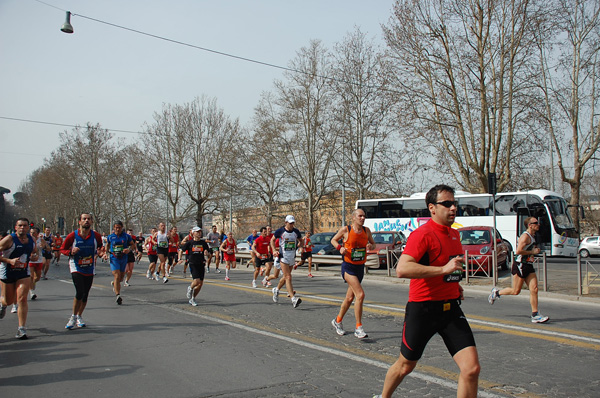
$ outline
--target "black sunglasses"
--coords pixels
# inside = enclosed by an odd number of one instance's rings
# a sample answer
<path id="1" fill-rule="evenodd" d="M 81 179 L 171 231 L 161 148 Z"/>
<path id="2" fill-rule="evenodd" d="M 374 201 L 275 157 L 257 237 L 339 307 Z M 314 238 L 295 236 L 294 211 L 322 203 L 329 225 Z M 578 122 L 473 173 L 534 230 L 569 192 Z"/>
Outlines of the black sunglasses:
<path id="1" fill-rule="evenodd" d="M 459 202 L 455 201 L 445 200 L 447 201 L 435 202 L 436 205 L 441 205 L 447 208 L 451 208 L 453 206 L 458 207 L 458 203 Z"/>
<path id="2" fill-rule="evenodd" d="M 529 225 L 534 224 L 532 225 L 537 225 L 540 223 L 537 221 L 535 222 L 530 222 Z"/>

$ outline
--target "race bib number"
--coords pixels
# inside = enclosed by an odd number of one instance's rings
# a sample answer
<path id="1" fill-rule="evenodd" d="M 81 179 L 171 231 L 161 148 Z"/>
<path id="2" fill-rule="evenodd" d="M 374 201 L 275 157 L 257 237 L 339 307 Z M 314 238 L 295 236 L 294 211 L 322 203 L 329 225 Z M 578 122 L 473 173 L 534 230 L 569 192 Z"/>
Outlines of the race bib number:
<path id="1" fill-rule="evenodd" d="M 456 282 L 460 282 L 463 278 L 463 273 L 461 270 L 457 270 L 450 274 L 444 276 L 444 282 L 451 283 Z"/>
<path id="2" fill-rule="evenodd" d="M 83 268 L 91 266 L 93 263 L 93 257 L 91 256 L 87 256 L 89 257 L 84 257 L 79 259 L 78 263 L 79 267 Z"/>
<path id="3" fill-rule="evenodd" d="M 156 251 L 157 249 L 157 245 L 155 244 L 154 243 L 151 247 L 152 252 L 153 251 Z"/>
<path id="4" fill-rule="evenodd" d="M 217 247 L 213 247 L 212 250 L 213 253 L 215 253 L 219 251 L 219 248 Z"/>
<path id="5" fill-rule="evenodd" d="M 295 251 L 296 249 L 296 241 L 286 241 L 284 244 L 284 251 Z"/>
<path id="6" fill-rule="evenodd" d="M 462 280 L 463 276 L 463 270 L 457 270 L 449 274 L 444 276 L 443 280 L 448 283 L 452 283 L 459 282 Z M 450 256 L 449 259 L 450 260 L 458 256 L 456 255 L 452 256 Z"/>
<path id="7" fill-rule="evenodd" d="M 28 255 L 24 254 L 20 256 L 18 261 L 10 268 L 17 269 L 25 269 L 27 266 L 28 261 L 27 256 Z"/>
<path id="8" fill-rule="evenodd" d="M 260 254 L 259 258 L 262 260 L 264 260 L 268 258 L 268 255 L 266 254 Z"/>
<path id="9" fill-rule="evenodd" d="M 123 245 L 114 245 L 112 248 L 113 253 L 118 254 L 122 252 L 123 252 L 124 249 Z"/>
<path id="10" fill-rule="evenodd" d="M 168 241 L 163 241 L 158 243 L 158 247 L 163 248 L 167 248 L 168 246 Z"/>
<path id="11" fill-rule="evenodd" d="M 362 261 L 366 259 L 366 248 L 353 248 L 351 252 L 351 260 L 354 261 Z"/>
<path id="12" fill-rule="evenodd" d="M 204 249 L 202 245 L 196 245 L 192 246 L 192 252 L 195 253 L 200 253 L 204 251 Z"/>

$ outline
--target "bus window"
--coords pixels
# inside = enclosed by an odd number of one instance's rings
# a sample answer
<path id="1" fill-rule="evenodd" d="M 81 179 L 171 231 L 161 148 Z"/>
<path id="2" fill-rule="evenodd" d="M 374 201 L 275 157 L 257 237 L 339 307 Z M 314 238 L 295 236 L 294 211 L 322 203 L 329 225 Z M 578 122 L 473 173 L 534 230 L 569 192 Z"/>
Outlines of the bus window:
<path id="1" fill-rule="evenodd" d="M 404 217 L 418 218 L 421 217 L 429 217 L 431 216 L 427 207 L 425 204 L 425 199 L 418 199 L 414 200 L 405 200 L 403 204 L 403 210 Z"/>
<path id="2" fill-rule="evenodd" d="M 496 196 L 496 201 L 495 206 L 497 215 L 515 215 L 519 214 L 519 209 L 527 208 L 526 198 L 525 195 L 517 194 L 519 195 L 500 195 Z"/>
<path id="3" fill-rule="evenodd" d="M 382 201 L 380 210 L 381 212 L 381 218 L 389 218 L 391 219 L 403 217 L 402 206 L 402 201 L 395 201 Z"/>
<path id="4" fill-rule="evenodd" d="M 366 218 L 378 218 L 378 202 L 374 201 L 372 202 L 361 202 L 358 206 L 358 208 L 363 210 L 365 212 Z"/>
<path id="5" fill-rule="evenodd" d="M 482 196 L 480 197 L 458 197 L 458 216 L 484 216 L 491 215 L 491 196 Z"/>

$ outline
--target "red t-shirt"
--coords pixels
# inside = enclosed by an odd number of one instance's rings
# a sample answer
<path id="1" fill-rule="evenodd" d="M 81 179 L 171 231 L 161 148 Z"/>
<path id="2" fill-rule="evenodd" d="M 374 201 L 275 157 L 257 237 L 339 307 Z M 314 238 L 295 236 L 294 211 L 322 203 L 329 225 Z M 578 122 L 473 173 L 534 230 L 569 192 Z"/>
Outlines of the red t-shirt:
<path id="1" fill-rule="evenodd" d="M 169 245 L 168 252 L 171 253 L 176 253 L 178 252 L 179 244 L 179 237 L 176 233 L 175 235 L 171 236 L 169 240 Z"/>
<path id="2" fill-rule="evenodd" d="M 305 237 L 303 243 L 303 248 L 304 252 L 312 252 L 312 248 L 313 246 L 310 239 L 311 238 Z"/>
<path id="3" fill-rule="evenodd" d="M 403 253 L 412 257 L 419 263 L 424 265 L 441 267 L 448 263 L 451 256 L 462 255 L 462 248 L 459 232 L 455 229 L 441 225 L 430 219 L 426 224 L 418 228 L 410 234 L 405 248 Z M 412 279 L 410 282 L 409 295 L 409 302 L 438 301 L 454 299 L 460 297 L 458 282 L 444 282 L 444 276 L 436 276 L 438 277 Z"/>
<path id="4" fill-rule="evenodd" d="M 263 235 L 260 236 L 254 240 L 255 250 L 261 255 L 260 258 L 262 259 L 267 258 L 270 251 L 270 242 L 271 238 L 270 237 L 262 236 Z"/>
<path id="5" fill-rule="evenodd" d="M 147 254 L 150 255 L 157 255 L 157 245 L 156 238 L 152 236 L 150 236 L 148 241 L 147 248 Z"/>

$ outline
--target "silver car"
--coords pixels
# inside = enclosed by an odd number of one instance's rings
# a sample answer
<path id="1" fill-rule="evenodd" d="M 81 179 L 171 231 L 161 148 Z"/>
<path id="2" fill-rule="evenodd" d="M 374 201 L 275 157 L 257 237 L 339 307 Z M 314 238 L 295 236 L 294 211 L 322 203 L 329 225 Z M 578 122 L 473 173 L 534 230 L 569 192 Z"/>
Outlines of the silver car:
<path id="1" fill-rule="evenodd" d="M 578 249 L 578 253 L 585 258 L 596 255 L 600 255 L 600 236 L 591 236 L 583 239 L 580 244 Z"/>

